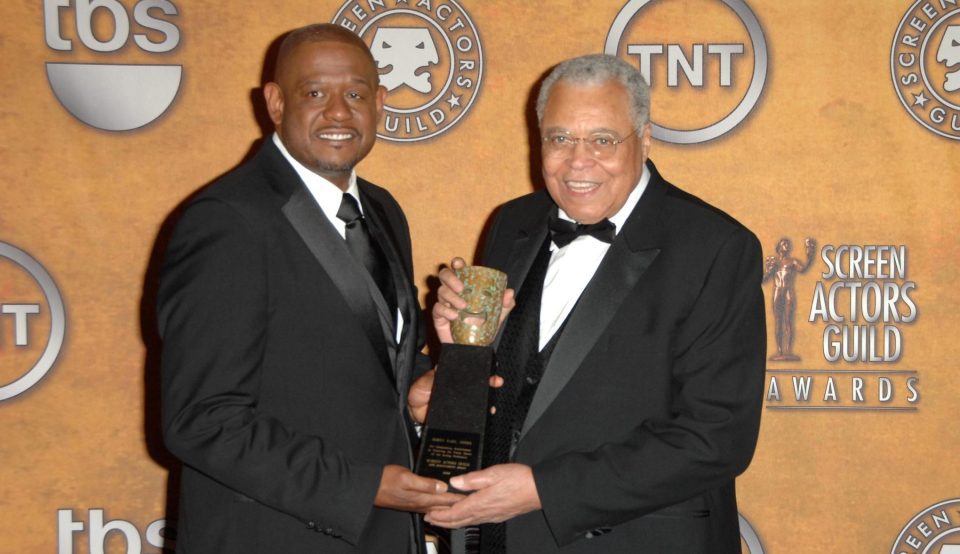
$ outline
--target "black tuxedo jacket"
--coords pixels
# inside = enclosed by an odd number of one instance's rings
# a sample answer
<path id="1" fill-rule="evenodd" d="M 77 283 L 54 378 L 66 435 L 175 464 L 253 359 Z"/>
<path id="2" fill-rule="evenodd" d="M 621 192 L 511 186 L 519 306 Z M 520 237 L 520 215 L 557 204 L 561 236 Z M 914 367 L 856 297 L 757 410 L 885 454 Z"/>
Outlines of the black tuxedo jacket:
<path id="1" fill-rule="evenodd" d="M 167 447 L 184 462 L 177 540 L 178 552 L 203 553 L 407 553 L 419 548 L 414 515 L 372 507 L 384 464 L 411 465 L 410 427 L 405 408 L 406 390 L 422 364 L 419 308 L 412 280 L 411 248 L 406 219 L 388 191 L 359 180 L 361 200 L 372 236 L 384 249 L 391 266 L 404 323 L 402 339 L 396 344 L 394 318 L 369 275 L 359 265 L 287 160 L 269 138 L 256 157 L 205 189 L 187 206 L 168 247 L 158 295 L 159 326 L 162 339 L 162 416 Z"/>
<path id="2" fill-rule="evenodd" d="M 532 466 L 543 508 L 507 522 L 508 553 L 739 554 L 740 550 L 734 480 L 747 466 L 753 454 L 760 420 L 766 340 L 761 278 L 761 249 L 755 236 L 732 218 L 663 180 L 650 161 L 651 181 L 568 318 L 547 366 L 515 446 L 515 461 Z M 510 286 L 522 293 L 525 277 L 547 234 L 547 217 L 558 209 L 544 190 L 507 202 L 494 219 L 482 262 L 507 272 Z"/>

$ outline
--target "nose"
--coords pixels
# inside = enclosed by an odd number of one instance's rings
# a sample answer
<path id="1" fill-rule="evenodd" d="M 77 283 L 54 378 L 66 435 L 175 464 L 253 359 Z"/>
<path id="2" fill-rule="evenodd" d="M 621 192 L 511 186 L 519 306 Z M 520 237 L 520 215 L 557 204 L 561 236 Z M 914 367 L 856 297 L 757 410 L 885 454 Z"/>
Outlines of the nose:
<path id="1" fill-rule="evenodd" d="M 330 99 L 324 109 L 324 117 L 329 120 L 336 121 L 345 121 L 351 118 L 351 112 L 347 103 L 346 98 L 340 95 L 331 95 Z"/>
<path id="2" fill-rule="evenodd" d="M 588 144 L 584 141 L 581 140 L 574 144 L 573 148 L 570 152 L 568 158 L 568 163 L 571 167 L 576 168 L 587 167 L 594 164 L 596 161 L 593 155 L 589 152 L 590 148 Z"/>

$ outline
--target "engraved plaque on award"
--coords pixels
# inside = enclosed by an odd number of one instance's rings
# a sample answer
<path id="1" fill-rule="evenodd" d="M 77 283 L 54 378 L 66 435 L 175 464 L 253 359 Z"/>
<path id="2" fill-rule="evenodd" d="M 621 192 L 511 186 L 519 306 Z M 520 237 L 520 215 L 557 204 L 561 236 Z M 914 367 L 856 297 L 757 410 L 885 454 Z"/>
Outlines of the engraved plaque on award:
<path id="1" fill-rule="evenodd" d="M 507 278 L 506 274 L 491 268 L 479 266 L 468 266 L 454 271 L 465 286 L 460 296 L 468 303 L 456 320 L 450 324 L 455 344 L 443 344 L 433 387 L 429 409 L 422 435 L 417 467 L 417 474 L 449 482 L 451 477 L 479 469 L 482 457 L 484 432 L 488 407 L 489 379 L 494 370 L 494 352 L 490 345 L 496 337 Z"/>

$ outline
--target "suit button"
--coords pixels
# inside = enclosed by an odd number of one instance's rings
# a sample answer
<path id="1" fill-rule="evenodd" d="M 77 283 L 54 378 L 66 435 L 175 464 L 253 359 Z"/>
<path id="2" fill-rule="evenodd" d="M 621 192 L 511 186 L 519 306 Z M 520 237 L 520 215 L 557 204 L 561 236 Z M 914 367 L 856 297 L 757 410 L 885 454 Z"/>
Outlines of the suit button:
<path id="1" fill-rule="evenodd" d="M 512 433 L 512 442 L 515 444 L 519 442 L 521 433 L 520 430 L 519 430 L 514 429 Z"/>
<path id="2" fill-rule="evenodd" d="M 589 539 L 601 536 L 612 531 L 612 528 L 606 527 L 600 527 L 602 528 L 597 528 L 589 531 L 585 534 L 585 538 Z"/>
<path id="3" fill-rule="evenodd" d="M 315 530 L 316 528 L 316 522 L 310 521 L 306 525 L 308 529 Z"/>
<path id="4" fill-rule="evenodd" d="M 333 535 L 333 529 L 331 528 L 327 528 L 323 530 L 323 533 L 329 535 Z"/>
<path id="5" fill-rule="evenodd" d="M 528 385 L 533 385 L 537 384 L 540 380 L 536 377 L 532 376 L 528 376 L 524 379 Z"/>

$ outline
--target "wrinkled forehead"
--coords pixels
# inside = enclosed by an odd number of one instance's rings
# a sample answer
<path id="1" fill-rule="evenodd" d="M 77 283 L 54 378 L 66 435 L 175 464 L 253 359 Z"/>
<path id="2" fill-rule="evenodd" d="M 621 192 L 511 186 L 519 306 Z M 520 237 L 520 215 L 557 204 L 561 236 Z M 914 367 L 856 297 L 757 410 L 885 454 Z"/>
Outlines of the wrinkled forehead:
<path id="1" fill-rule="evenodd" d="M 615 131 L 623 127 L 622 122 L 630 122 L 632 114 L 629 98 L 624 87 L 614 79 L 589 83 L 560 81 L 552 88 L 545 104 L 543 118 L 540 123 L 542 131 L 567 130 L 573 126 L 593 132 L 606 132 Z"/>

